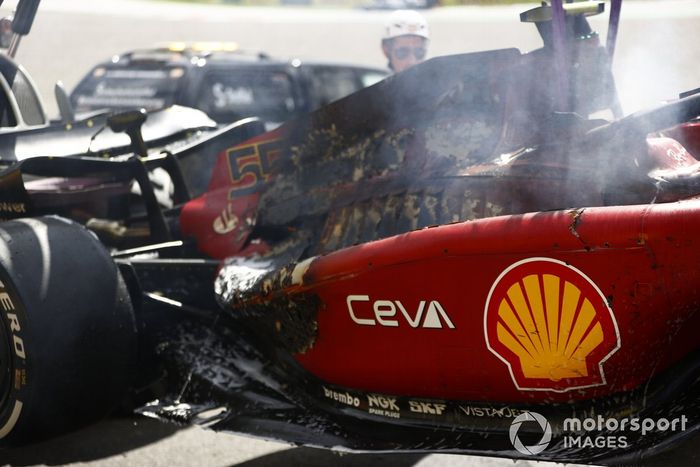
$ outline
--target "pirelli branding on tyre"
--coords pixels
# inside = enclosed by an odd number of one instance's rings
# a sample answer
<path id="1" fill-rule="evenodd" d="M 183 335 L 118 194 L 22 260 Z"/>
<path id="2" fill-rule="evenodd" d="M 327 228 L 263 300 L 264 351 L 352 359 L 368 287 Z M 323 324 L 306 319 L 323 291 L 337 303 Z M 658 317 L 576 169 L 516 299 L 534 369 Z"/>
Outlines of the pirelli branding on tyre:
<path id="1" fill-rule="evenodd" d="M 25 331 L 26 325 L 24 309 L 18 295 L 4 274 L 0 273 L 0 311 L 1 315 L 0 324 L 0 439 L 4 438 L 11 433 L 18 421 L 23 408 L 23 393 L 28 381 L 27 362 L 27 349 L 25 345 Z"/>

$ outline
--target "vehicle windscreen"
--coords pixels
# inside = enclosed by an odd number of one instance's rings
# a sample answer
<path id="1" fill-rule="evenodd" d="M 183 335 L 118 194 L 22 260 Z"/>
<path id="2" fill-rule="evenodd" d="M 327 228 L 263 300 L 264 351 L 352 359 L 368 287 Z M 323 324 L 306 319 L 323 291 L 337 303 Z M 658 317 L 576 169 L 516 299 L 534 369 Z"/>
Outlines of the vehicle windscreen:
<path id="1" fill-rule="evenodd" d="M 120 109 L 143 108 L 150 111 L 163 108 L 174 104 L 181 79 L 185 73 L 184 68 L 144 69 L 127 68 L 113 69 L 102 67 L 98 67 L 78 85 L 71 97 L 74 106 L 77 112 L 81 112 L 104 109 Z"/>
<path id="2" fill-rule="evenodd" d="M 258 117 L 267 122 L 283 122 L 292 117 L 297 109 L 294 85 L 291 76 L 282 70 L 246 68 L 242 69 L 213 70 L 205 76 L 199 90 L 197 101 L 197 107 L 207 113 L 211 118 L 220 123 L 232 122 L 247 117 Z"/>

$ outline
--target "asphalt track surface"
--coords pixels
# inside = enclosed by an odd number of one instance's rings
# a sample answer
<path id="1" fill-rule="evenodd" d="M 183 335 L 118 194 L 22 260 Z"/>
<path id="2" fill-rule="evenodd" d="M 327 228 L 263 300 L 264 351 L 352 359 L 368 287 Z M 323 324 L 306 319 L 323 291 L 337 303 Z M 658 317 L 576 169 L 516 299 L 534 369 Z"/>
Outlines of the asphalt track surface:
<path id="1" fill-rule="evenodd" d="M 294 57 L 381 66 L 385 64 L 378 45 L 386 12 L 333 9 L 239 7 L 125 0 L 44 0 L 30 36 L 23 39 L 17 57 L 31 73 L 48 102 L 47 112 L 54 117 L 57 108 L 52 99 L 54 81 L 61 79 L 70 90 L 93 64 L 120 52 L 174 40 L 185 41 L 208 40 L 239 42 L 242 48 L 265 51 L 274 56 Z M 115 417 L 88 428 L 51 441 L 11 451 L 0 452 L 0 464 L 119 466 L 123 465 L 178 466 L 196 465 L 264 467 L 287 466 L 447 466 L 513 466 L 554 464 L 450 455 L 396 454 L 342 454 L 215 432 L 195 427 L 182 428 L 139 417 Z M 679 92 L 700 87 L 700 1 L 626 1 L 614 66 L 621 101 L 627 113 L 676 97 Z M 537 4 L 533 2 L 525 6 L 438 8 L 425 13 L 432 30 L 430 56 L 511 47 L 526 51 L 539 47 L 541 43 L 533 26 L 517 22 L 518 13 Z M 672 452 L 645 462 L 645 465 L 699 465 L 698 440 L 692 439 Z M 590 23 L 605 37 L 606 23 L 594 17 Z M 9 11 L 15 2 L 5 2 L 0 13 Z"/>

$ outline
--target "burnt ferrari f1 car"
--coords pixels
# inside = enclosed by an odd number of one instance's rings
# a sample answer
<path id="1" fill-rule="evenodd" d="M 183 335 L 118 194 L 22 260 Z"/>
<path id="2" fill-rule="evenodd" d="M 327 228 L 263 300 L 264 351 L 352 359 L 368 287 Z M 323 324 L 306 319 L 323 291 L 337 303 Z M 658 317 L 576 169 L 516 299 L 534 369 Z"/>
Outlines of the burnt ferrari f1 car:
<path id="1" fill-rule="evenodd" d="M 95 420 L 126 399 L 143 414 L 309 445 L 365 451 L 444 451 L 508 457 L 593 462 L 632 458 L 672 447 L 697 429 L 700 364 L 697 333 L 700 303 L 700 199 L 700 95 L 692 93 L 655 109 L 621 118 L 610 66 L 621 1 L 612 1 L 607 48 L 590 28 L 585 16 L 603 11 L 603 2 L 554 2 L 522 14 L 521 19 L 536 24 L 545 46 L 527 55 L 513 49 L 435 58 L 265 134 L 253 118 L 157 151 L 143 148 L 139 112 L 109 117 L 110 128 L 131 135 L 133 154 L 42 156 L 7 161 L 0 178 L 0 206 L 8 220 L 0 225 L 0 437 L 6 445 L 49 435 Z M 171 208 L 155 197 L 152 178 L 156 171 L 172 182 Z"/>

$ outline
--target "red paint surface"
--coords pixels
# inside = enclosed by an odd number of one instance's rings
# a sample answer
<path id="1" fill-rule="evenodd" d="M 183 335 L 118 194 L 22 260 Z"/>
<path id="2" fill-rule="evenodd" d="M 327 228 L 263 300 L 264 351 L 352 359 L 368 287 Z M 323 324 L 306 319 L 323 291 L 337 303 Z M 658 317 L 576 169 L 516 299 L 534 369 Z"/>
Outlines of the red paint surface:
<path id="1" fill-rule="evenodd" d="M 585 209 L 573 233 L 573 214 L 564 211 L 502 217 L 430 228 L 347 249 L 314 260 L 305 277 L 304 290 L 318 294 L 324 305 L 318 316 L 318 340 L 311 350 L 295 357 L 306 369 L 325 381 L 347 387 L 404 395 L 470 400 L 511 401 L 585 399 L 634 388 L 699 344 L 694 329 L 698 328 L 700 240 L 700 202 L 688 201 L 660 205 Z M 564 261 L 587 275 L 608 299 L 620 332 L 621 347 L 603 365 L 607 380 L 605 385 L 561 393 L 517 390 L 506 365 L 487 349 L 484 330 L 484 309 L 488 294 L 497 277 L 514 262 L 533 257 L 546 257 Z M 454 324 L 456 329 L 411 328 L 400 315 L 396 327 L 358 325 L 350 318 L 346 302 L 347 295 L 367 295 L 372 300 L 398 300 L 414 315 L 421 300 L 438 300 Z M 357 317 L 374 318 L 371 305 L 357 307 Z"/>

